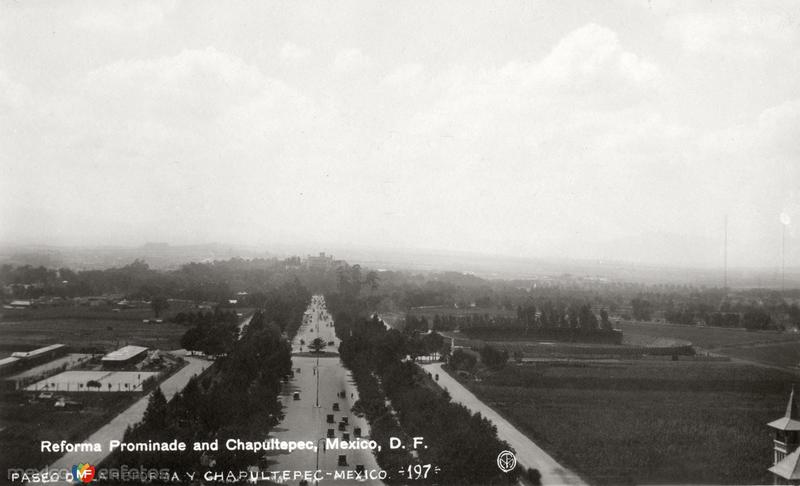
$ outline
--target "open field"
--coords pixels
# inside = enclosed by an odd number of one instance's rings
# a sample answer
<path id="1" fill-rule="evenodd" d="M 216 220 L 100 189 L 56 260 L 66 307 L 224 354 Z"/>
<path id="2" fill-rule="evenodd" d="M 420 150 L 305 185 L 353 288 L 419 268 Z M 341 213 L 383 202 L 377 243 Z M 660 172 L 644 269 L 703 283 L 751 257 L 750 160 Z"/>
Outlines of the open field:
<path id="1" fill-rule="evenodd" d="M 419 317 L 425 316 L 431 322 L 434 315 L 462 316 L 479 315 L 488 315 L 506 317 L 517 317 L 516 310 L 512 310 L 492 308 L 482 308 L 478 307 L 472 308 L 459 308 L 439 306 L 430 306 L 428 307 L 417 307 L 409 309 L 407 313 L 414 316 Z"/>
<path id="2" fill-rule="evenodd" d="M 138 345 L 167 350 L 180 348 L 180 339 L 186 330 L 184 326 L 167 322 L 156 324 L 146 324 L 138 320 L 77 319 L 66 318 L 62 319 L 30 320 L 12 322 L 0 321 L 0 333 L 6 346 L 17 346 L 21 349 L 44 346 L 56 343 L 62 343 L 74 350 L 93 349 L 109 351 L 127 344 Z"/>
<path id="3" fill-rule="evenodd" d="M 79 411 L 67 411 L 55 408 L 52 401 L 37 401 L 33 403 L 28 402 L 24 393 L 16 393 L 11 395 L 5 395 L 0 402 L 0 452 L 0 470 L 5 472 L 9 468 L 40 468 L 58 458 L 62 453 L 40 452 L 40 441 L 47 440 L 54 442 L 65 440 L 69 442 L 79 442 L 142 396 L 141 393 L 103 393 L 81 394 L 79 400 L 85 407 Z"/>
<path id="4" fill-rule="evenodd" d="M 752 332 L 741 329 L 735 329 L 712 327 L 687 326 L 670 324 L 623 321 L 614 326 L 623 331 L 624 335 L 632 334 L 643 335 L 658 338 L 668 338 L 689 341 L 696 346 L 708 349 L 712 349 L 726 346 L 759 343 L 793 341 L 800 342 L 800 334 L 766 331 Z"/>
<path id="5" fill-rule="evenodd" d="M 88 392 L 126 392 L 141 391 L 142 381 L 159 374 L 154 372 L 124 371 L 115 372 L 107 371 L 66 371 L 26 387 L 26 391 L 36 391 L 40 390 L 55 391 Z M 87 383 L 91 380 L 101 383 L 101 388 L 88 388 Z"/>
<path id="6" fill-rule="evenodd" d="M 800 341 L 761 345 L 738 347 L 732 347 L 722 348 L 716 352 L 732 357 L 781 367 L 797 369 L 800 364 Z"/>
<path id="7" fill-rule="evenodd" d="M 48 307 L 25 309 L 3 309 L 0 313 L 0 321 L 18 321 L 73 318 L 88 319 L 119 320 L 137 320 L 153 318 L 154 314 L 152 310 L 148 308 L 144 308 L 126 309 L 115 312 L 107 307 L 94 308 L 79 306 L 56 306 L 54 307 Z"/>
<path id="8" fill-rule="evenodd" d="M 598 484 L 666 483 L 691 484 L 707 483 L 728 484 L 757 484 L 771 481 L 765 468 L 771 465 L 772 451 L 771 435 L 765 424 L 783 414 L 795 376 L 788 373 L 730 362 L 722 363 L 656 361 L 646 360 L 607 364 L 511 366 L 478 382 L 464 382 L 473 392 L 507 418 L 558 460 Z"/>
<path id="9" fill-rule="evenodd" d="M 456 346 L 468 347 L 476 350 L 488 344 L 496 348 L 506 350 L 512 358 L 518 353 L 524 360 L 539 359 L 629 359 L 648 354 L 658 354 L 667 355 L 671 354 L 688 355 L 691 351 L 688 341 L 678 339 L 653 337 L 642 335 L 623 336 L 623 345 L 607 344 L 575 343 L 560 342 L 554 341 L 514 340 L 492 341 L 488 342 L 477 339 L 469 339 L 463 333 L 443 332 L 444 337 L 453 338 Z"/>
<path id="10" fill-rule="evenodd" d="M 154 312 L 148 307 L 143 307 L 113 311 L 111 307 L 105 306 L 96 307 L 74 306 L 59 306 L 24 309 L 3 309 L 0 313 L 0 320 L 7 321 L 75 318 L 86 319 L 123 320 L 137 320 L 154 318 Z M 162 318 L 166 320 L 177 312 L 187 310 L 191 307 L 186 304 L 171 305 L 163 314 Z"/>

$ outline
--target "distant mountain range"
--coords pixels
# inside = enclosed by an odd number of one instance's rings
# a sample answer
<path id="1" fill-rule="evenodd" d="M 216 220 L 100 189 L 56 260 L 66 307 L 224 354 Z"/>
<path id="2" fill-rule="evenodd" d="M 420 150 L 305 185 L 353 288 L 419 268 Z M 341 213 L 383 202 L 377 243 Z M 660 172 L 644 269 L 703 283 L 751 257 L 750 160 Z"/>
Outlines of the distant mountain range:
<path id="1" fill-rule="evenodd" d="M 42 245 L 0 245 L 0 264 L 44 266 L 52 268 L 97 269 L 122 266 L 139 259 L 158 269 L 173 269 L 190 262 L 204 262 L 234 258 L 258 258 L 302 256 L 324 251 L 350 263 L 383 270 L 406 270 L 420 272 L 453 271 L 471 273 L 485 278 L 524 279 L 570 275 L 577 277 L 604 279 L 612 281 L 650 284 L 667 283 L 722 287 L 724 279 L 724 268 L 696 268 L 646 264 L 640 262 L 648 255 L 643 251 L 630 251 L 631 261 L 623 261 L 617 251 L 609 251 L 608 256 L 616 259 L 593 259 L 529 258 L 464 252 L 433 250 L 408 250 L 330 246 L 326 248 L 303 246 L 277 245 L 267 250 L 263 248 L 215 243 L 192 245 L 170 245 L 166 243 L 149 243 L 136 247 L 61 247 Z M 728 268 L 728 283 L 730 287 L 750 287 L 781 288 L 780 268 Z M 786 268 L 785 288 L 800 288 L 800 268 Z"/>
<path id="2" fill-rule="evenodd" d="M 195 245 L 179 245 L 173 246 L 166 243 L 148 243 L 137 247 L 128 247 L 106 246 L 90 248 L 78 247 L 60 247 L 41 245 L 0 245 L 0 263 L 8 263 L 16 265 L 29 265 L 55 268 L 64 267 L 75 269 L 99 269 L 126 265 L 137 259 L 143 260 L 153 268 L 160 269 L 173 269 L 190 262 L 203 262 L 217 260 L 225 260 L 236 257 L 246 258 L 267 257 L 274 256 L 262 249 L 258 249 L 214 243 Z"/>

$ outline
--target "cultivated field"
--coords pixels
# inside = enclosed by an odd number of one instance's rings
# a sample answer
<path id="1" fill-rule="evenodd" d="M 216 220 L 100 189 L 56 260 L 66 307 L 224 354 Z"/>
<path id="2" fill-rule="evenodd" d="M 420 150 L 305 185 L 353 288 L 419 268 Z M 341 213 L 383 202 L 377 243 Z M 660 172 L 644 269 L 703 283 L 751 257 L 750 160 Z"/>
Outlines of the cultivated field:
<path id="1" fill-rule="evenodd" d="M 118 320 L 137 320 L 154 318 L 154 311 L 148 307 L 113 310 L 107 305 L 95 307 L 66 305 L 62 306 L 45 307 L 26 309 L 3 309 L 0 313 L 0 320 L 7 321 L 54 319 L 74 318 L 87 319 Z M 167 319 L 178 312 L 191 310 L 191 304 L 180 302 L 170 302 L 170 308 L 163 313 L 163 320 Z"/>
<path id="2" fill-rule="evenodd" d="M 120 393 L 102 393 L 80 394 L 78 400 L 84 405 L 80 411 L 69 411 L 54 407 L 53 400 L 29 402 L 24 393 L 17 393 L 0 400 L 0 452 L 0 468 L 4 475 L 8 468 L 33 468 L 38 469 L 61 456 L 61 453 L 41 452 L 40 441 L 45 440 L 56 442 L 62 440 L 70 442 L 79 442 L 142 396 L 140 394 Z"/>
<path id="3" fill-rule="evenodd" d="M 765 468 L 771 465 L 772 453 L 771 435 L 765 424 L 783 414 L 795 376 L 788 373 L 730 362 L 722 363 L 638 360 L 612 365 L 591 364 L 571 365 L 507 366 L 505 370 L 476 382 L 468 381 L 467 386 L 487 403 L 504 415 L 558 460 L 598 484 L 675 483 L 759 484 L 771 481 Z"/>
<path id="4" fill-rule="evenodd" d="M 492 308 L 490 309 L 477 307 L 473 308 L 460 308 L 437 306 L 432 306 L 428 307 L 418 307 L 409 309 L 407 313 L 414 316 L 419 317 L 425 316 L 431 324 L 435 314 L 442 316 L 446 315 L 451 316 L 489 315 L 504 317 L 517 317 L 517 310 L 512 310 Z"/>
<path id="5" fill-rule="evenodd" d="M 641 335 L 658 338 L 669 338 L 689 341 L 696 346 L 708 349 L 712 349 L 727 346 L 755 343 L 794 341 L 800 342 L 800 334 L 766 331 L 752 332 L 741 329 L 733 329 L 713 327 L 703 327 L 627 321 L 623 321 L 614 326 L 623 331 L 624 335 Z"/>
<path id="6" fill-rule="evenodd" d="M 800 365 L 800 342 L 795 341 L 790 342 L 739 347 L 729 347 L 720 349 L 718 352 L 732 357 L 781 367 L 797 369 Z"/>
<path id="7" fill-rule="evenodd" d="M 74 350 L 95 349 L 99 351 L 109 351 L 127 344 L 144 346 L 152 348 L 168 350 L 180 348 L 180 339 L 186 330 L 184 326 L 167 322 L 156 324 L 146 324 L 138 320 L 124 320 L 56 318 L 52 319 L 16 321 L 12 322 L 4 321 L 0 323 L 0 334 L 3 338 L 4 346 L 13 346 L 25 349 L 59 343 L 65 344 Z"/>
<path id="8" fill-rule="evenodd" d="M 142 391 L 142 381 L 159 374 L 154 372 L 124 371 L 115 372 L 107 371 L 66 371 L 59 374 L 40 381 L 27 387 L 26 391 L 36 391 L 43 390 L 52 391 L 89 392 L 125 392 Z M 100 383 L 100 388 L 86 386 L 89 381 L 96 381 Z"/>

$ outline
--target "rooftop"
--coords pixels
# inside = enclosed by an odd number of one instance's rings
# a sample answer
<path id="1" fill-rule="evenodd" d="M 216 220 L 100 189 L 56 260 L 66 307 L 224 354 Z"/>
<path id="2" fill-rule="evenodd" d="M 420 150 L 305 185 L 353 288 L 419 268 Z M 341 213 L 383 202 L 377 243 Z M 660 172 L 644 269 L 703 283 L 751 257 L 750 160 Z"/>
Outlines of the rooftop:
<path id="1" fill-rule="evenodd" d="M 769 469 L 770 472 L 788 480 L 796 480 L 800 479 L 800 448 L 799 448 L 787 456 Z"/>
<path id="2" fill-rule="evenodd" d="M 798 413 L 798 409 L 794 394 L 794 389 L 792 389 L 789 399 L 784 417 L 775 420 L 767 424 L 768 426 L 779 430 L 788 431 L 800 431 L 800 413 Z"/>
<path id="3" fill-rule="evenodd" d="M 124 361 L 136 356 L 144 352 L 149 348 L 138 346 L 128 345 L 112 352 L 106 355 L 102 359 L 102 361 Z"/>
<path id="4" fill-rule="evenodd" d="M 16 352 L 12 354 L 13 357 L 22 358 L 29 358 L 37 356 L 58 349 L 66 347 L 64 344 L 55 344 L 25 352 Z"/>
<path id="5" fill-rule="evenodd" d="M 2 367 L 18 361 L 19 361 L 19 358 L 15 357 L 5 357 L 7 358 L 0 359 L 0 367 Z"/>

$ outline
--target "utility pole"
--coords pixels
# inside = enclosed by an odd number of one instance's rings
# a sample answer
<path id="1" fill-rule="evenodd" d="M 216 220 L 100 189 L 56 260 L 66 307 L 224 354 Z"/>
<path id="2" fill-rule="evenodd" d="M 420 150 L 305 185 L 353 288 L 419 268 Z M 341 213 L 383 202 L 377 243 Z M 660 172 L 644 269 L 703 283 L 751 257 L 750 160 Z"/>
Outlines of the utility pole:
<path id="1" fill-rule="evenodd" d="M 785 287 L 785 237 L 786 229 L 791 223 L 791 219 L 788 213 L 782 212 L 780 216 L 780 221 L 782 224 L 782 250 L 781 254 L 782 258 L 781 275 L 781 298 L 784 299 Z"/>
<path id="2" fill-rule="evenodd" d="M 316 407 L 319 408 L 319 378 L 320 374 L 319 361 L 319 350 L 315 350 L 317 355 L 316 358 Z M 317 319 L 317 339 L 319 339 L 319 319 Z"/>
<path id="3" fill-rule="evenodd" d="M 781 287 L 781 296 L 783 300 L 785 292 L 785 242 L 786 224 L 782 224 L 782 264 Z"/>
<path id="4" fill-rule="evenodd" d="M 724 289 L 727 296 L 728 282 L 727 268 L 728 236 L 728 219 L 726 213 L 725 217 L 724 228 Z"/>
<path id="5" fill-rule="evenodd" d="M 315 479 L 315 485 L 319 485 L 319 481 L 317 478 L 317 473 L 319 470 L 319 455 L 320 443 L 326 440 L 325 438 L 321 438 L 317 440 L 316 460 Z M 325 445 L 323 444 L 322 443 L 323 454 L 326 450 L 325 449 Z"/>

